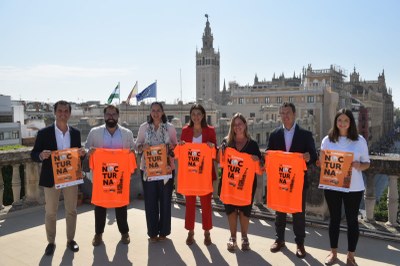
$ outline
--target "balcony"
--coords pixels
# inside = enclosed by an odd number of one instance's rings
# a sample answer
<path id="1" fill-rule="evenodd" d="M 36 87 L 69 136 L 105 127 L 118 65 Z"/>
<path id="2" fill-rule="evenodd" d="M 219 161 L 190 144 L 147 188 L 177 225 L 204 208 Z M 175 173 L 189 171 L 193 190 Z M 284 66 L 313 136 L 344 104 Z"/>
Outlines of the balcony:
<path id="1" fill-rule="evenodd" d="M 259 177 L 259 184 L 252 215 L 249 235 L 253 251 L 247 254 L 240 252 L 234 256 L 226 251 L 225 241 L 229 235 L 229 230 L 221 202 L 215 197 L 213 202 L 214 214 L 214 228 L 212 232 L 213 245 L 210 250 L 201 246 L 201 225 L 196 227 L 198 246 L 190 251 L 184 243 L 186 236 L 186 230 L 176 230 L 183 226 L 184 209 L 180 203 L 184 204 L 184 199 L 178 195 L 173 196 L 173 240 L 155 244 L 151 249 L 142 243 L 146 231 L 143 200 L 133 200 L 128 215 L 133 235 L 133 251 L 118 244 L 113 260 L 127 262 L 139 259 L 143 263 L 151 265 L 168 261 L 175 265 L 184 262 L 195 265 L 200 258 L 203 263 L 210 262 L 206 257 L 211 256 L 211 262 L 235 264 L 258 262 L 264 264 L 272 263 L 272 265 L 298 263 L 297 259 L 291 252 L 296 248 L 290 232 L 287 237 L 288 251 L 272 255 L 267 249 L 273 241 L 273 211 L 266 208 L 263 203 L 263 191 L 265 182 Z M 11 186 L 14 198 L 12 204 L 0 210 L 0 232 L 2 249 L 0 257 L 7 262 L 32 262 L 51 263 L 52 259 L 41 255 L 46 244 L 44 227 L 38 231 L 35 227 L 43 226 L 44 210 L 42 206 L 44 202 L 42 189 L 38 186 L 39 178 L 39 164 L 31 161 L 29 148 L 15 151 L 0 152 L 0 168 L 12 168 Z M 359 265 L 385 265 L 395 263 L 400 247 L 400 230 L 397 223 L 398 197 L 397 185 L 400 168 L 400 158 L 393 158 L 377 156 L 371 156 L 371 167 L 367 172 L 365 197 L 366 215 L 359 220 L 361 235 L 357 256 Z M 319 264 L 328 253 L 327 210 L 322 191 L 316 188 L 313 182 L 307 197 L 307 234 L 306 247 L 309 254 L 304 260 L 311 265 Z M 79 219 L 77 240 L 83 250 L 93 250 L 93 255 L 80 253 L 71 257 L 67 250 L 56 251 L 54 259 L 69 264 L 78 263 L 103 262 L 105 249 L 93 249 L 90 242 L 94 228 L 94 220 L 91 205 L 85 204 L 78 208 Z M 389 192 L 388 199 L 389 219 L 387 223 L 374 222 L 373 213 L 375 198 L 374 176 L 377 172 L 389 175 Z M 107 253 L 113 252 L 108 249 L 109 242 L 119 242 L 119 235 L 116 225 L 106 228 Z M 64 222 L 58 222 L 59 231 L 57 244 L 65 238 Z M 3 176 L 0 176 L 0 199 L 3 200 L 4 185 Z M 341 251 L 345 253 L 346 243 L 345 236 L 341 234 Z M 33 233 L 41 246 L 37 249 L 37 241 L 23 240 Z M 36 247 L 24 252 L 18 250 L 25 245 Z M 109 223 L 115 223 L 112 210 L 109 214 Z M 139 184 L 135 174 L 131 183 Z M 63 207 L 61 206 L 59 216 L 63 216 Z M 157 247 L 163 249 L 162 253 L 158 254 Z M 21 173 L 24 177 L 23 185 L 20 177 Z M 201 214 L 197 211 L 197 223 Z M 138 192 L 132 193 L 136 198 Z M 341 230 L 347 230 L 344 225 Z M 287 231 L 291 231 L 289 224 Z M 341 261 L 345 255 L 341 254 Z M 21 199 L 21 191 L 24 195 Z"/>

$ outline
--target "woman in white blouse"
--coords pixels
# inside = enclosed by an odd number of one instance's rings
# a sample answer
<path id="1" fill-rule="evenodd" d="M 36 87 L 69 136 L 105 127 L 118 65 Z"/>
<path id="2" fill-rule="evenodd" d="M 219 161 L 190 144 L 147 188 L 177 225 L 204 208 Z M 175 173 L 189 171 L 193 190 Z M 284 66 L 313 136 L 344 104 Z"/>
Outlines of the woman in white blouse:
<path id="1" fill-rule="evenodd" d="M 337 261 L 337 252 L 340 229 L 342 203 L 343 201 L 347 224 L 348 252 L 346 265 L 357 265 L 354 257 L 359 235 L 359 231 L 358 216 L 360 203 L 365 189 L 362 174 L 363 171 L 369 168 L 370 164 L 367 142 L 362 136 L 358 134 L 357 128 L 353 114 L 350 109 L 342 109 L 337 112 L 334 120 L 334 124 L 326 137 L 322 140 L 321 147 L 321 154 L 325 150 L 333 150 L 353 153 L 352 171 L 350 187 L 348 192 L 325 189 L 324 193 L 330 214 L 329 232 L 331 252 L 327 257 L 325 261 L 325 265 L 334 265 Z"/>
<path id="2" fill-rule="evenodd" d="M 163 241 L 171 232 L 171 200 L 173 188 L 175 172 L 175 167 L 173 157 L 173 150 L 177 143 L 176 130 L 172 124 L 168 122 L 161 102 L 152 102 L 151 107 L 149 120 L 140 126 L 136 143 L 137 150 L 141 152 L 151 146 L 161 144 L 166 144 L 169 149 L 168 155 L 172 170 L 172 178 L 167 178 L 160 180 L 148 180 L 146 170 L 144 156 L 142 156 L 140 167 L 144 194 L 145 208 L 147 227 L 147 232 L 150 242 Z"/>

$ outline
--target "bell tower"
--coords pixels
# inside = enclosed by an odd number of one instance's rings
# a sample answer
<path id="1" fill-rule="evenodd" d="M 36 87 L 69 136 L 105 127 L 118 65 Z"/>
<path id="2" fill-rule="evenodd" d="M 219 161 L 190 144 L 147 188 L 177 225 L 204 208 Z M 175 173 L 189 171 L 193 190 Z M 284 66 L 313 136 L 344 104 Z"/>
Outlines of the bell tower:
<path id="1" fill-rule="evenodd" d="M 211 32 L 210 23 L 208 19 L 208 15 L 206 13 L 205 17 L 207 18 L 206 24 L 202 38 L 203 45 L 200 52 L 196 50 L 196 100 L 202 99 L 203 100 L 207 100 L 211 99 L 215 102 L 219 104 L 220 102 L 220 55 L 219 51 L 215 52 L 213 45 L 213 36 Z"/>

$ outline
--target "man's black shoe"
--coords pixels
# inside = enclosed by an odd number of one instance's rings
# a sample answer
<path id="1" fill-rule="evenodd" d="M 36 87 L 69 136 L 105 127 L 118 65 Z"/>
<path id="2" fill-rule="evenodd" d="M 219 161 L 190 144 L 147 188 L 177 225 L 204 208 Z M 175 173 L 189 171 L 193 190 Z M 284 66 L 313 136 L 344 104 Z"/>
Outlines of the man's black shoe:
<path id="1" fill-rule="evenodd" d="M 79 247 L 77 243 L 73 240 L 71 240 L 71 241 L 67 243 L 67 247 L 72 251 L 75 252 L 79 251 Z"/>
<path id="2" fill-rule="evenodd" d="M 306 256 L 306 252 L 304 246 L 304 244 L 297 244 L 296 256 L 299 258 L 304 258 Z"/>
<path id="3" fill-rule="evenodd" d="M 56 247 L 54 243 L 49 243 L 46 248 L 45 250 L 45 254 L 46 256 L 50 256 L 54 254 L 55 248 Z"/>
<path id="4" fill-rule="evenodd" d="M 270 251 L 273 253 L 275 253 L 279 251 L 283 248 L 285 247 L 285 242 L 276 240 L 272 245 L 271 244 Z"/>

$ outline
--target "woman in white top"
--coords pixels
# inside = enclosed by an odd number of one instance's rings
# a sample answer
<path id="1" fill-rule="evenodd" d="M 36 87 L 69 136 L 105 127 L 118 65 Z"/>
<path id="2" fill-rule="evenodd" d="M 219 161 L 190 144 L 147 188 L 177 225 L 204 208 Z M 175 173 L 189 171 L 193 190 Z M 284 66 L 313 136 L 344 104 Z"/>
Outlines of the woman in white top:
<path id="1" fill-rule="evenodd" d="M 362 174 L 363 171 L 369 168 L 370 164 L 367 142 L 362 136 L 358 134 L 357 128 L 353 114 L 350 109 L 342 109 L 337 112 L 335 117 L 333 126 L 326 137 L 322 140 L 321 147 L 321 154 L 325 150 L 333 150 L 353 153 L 352 171 L 349 192 L 345 192 L 326 189 L 324 191 L 325 197 L 330 214 L 329 232 L 331 251 L 325 261 L 325 265 L 331 265 L 337 263 L 337 252 L 340 229 L 341 213 L 342 203 L 343 201 L 347 223 L 348 250 L 347 257 L 347 261 L 346 265 L 357 265 L 355 261 L 354 255 L 358 241 L 359 233 L 358 216 L 360 203 L 365 189 Z"/>
<path id="2" fill-rule="evenodd" d="M 147 232 L 150 242 L 163 241 L 171 232 L 171 200 L 173 188 L 175 172 L 175 167 L 174 163 L 169 166 L 172 168 L 172 178 L 167 177 L 162 180 L 148 180 L 146 170 L 144 157 L 143 154 L 140 166 L 144 194 L 145 208 L 147 227 Z M 169 161 L 173 163 L 173 150 L 177 143 L 176 131 L 173 125 L 167 121 L 162 104 L 159 102 L 153 102 L 150 107 L 151 108 L 149 121 L 142 124 L 139 129 L 136 142 L 137 150 L 141 152 L 151 146 L 161 144 L 166 144 L 169 149 Z"/>

